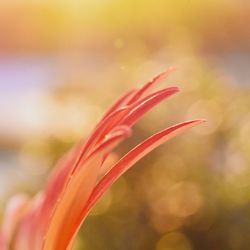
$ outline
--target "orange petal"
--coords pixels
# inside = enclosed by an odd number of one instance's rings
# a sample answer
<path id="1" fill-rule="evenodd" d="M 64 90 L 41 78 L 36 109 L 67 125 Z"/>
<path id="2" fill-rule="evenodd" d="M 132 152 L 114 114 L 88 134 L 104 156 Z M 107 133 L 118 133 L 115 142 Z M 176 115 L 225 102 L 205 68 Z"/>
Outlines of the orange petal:
<path id="1" fill-rule="evenodd" d="M 112 168 L 98 183 L 95 187 L 88 200 L 86 206 L 82 211 L 80 216 L 77 222 L 73 228 L 73 232 L 77 232 L 81 224 L 84 220 L 90 210 L 100 198 L 107 189 L 126 171 L 131 167 L 138 161 L 153 150 L 165 142 L 174 137 L 182 133 L 188 129 L 205 121 L 203 120 L 194 120 L 175 125 L 164 130 L 150 137 L 137 146 L 129 152 L 115 164 Z"/>
<path id="2" fill-rule="evenodd" d="M 77 170 L 71 177 L 70 181 L 68 184 L 56 206 L 55 210 L 49 225 L 44 244 L 44 249 L 48 250 L 61 249 L 66 249 L 73 235 L 69 233 L 71 230 L 71 225 L 76 223 L 76 218 L 78 218 L 81 211 L 90 194 L 97 179 L 104 155 L 111 150 L 116 146 L 129 135 L 129 130 L 124 128 L 117 131 L 112 135 L 104 142 L 98 146 L 94 152 L 87 160 L 82 162 L 80 165 L 84 165 Z"/>
<path id="3" fill-rule="evenodd" d="M 144 85 L 137 91 L 134 94 L 127 104 L 130 104 L 134 102 L 146 94 L 153 86 L 166 79 L 172 72 L 176 70 L 176 68 L 174 67 L 170 67 L 170 68 L 166 70 L 152 79 L 152 80 Z"/>

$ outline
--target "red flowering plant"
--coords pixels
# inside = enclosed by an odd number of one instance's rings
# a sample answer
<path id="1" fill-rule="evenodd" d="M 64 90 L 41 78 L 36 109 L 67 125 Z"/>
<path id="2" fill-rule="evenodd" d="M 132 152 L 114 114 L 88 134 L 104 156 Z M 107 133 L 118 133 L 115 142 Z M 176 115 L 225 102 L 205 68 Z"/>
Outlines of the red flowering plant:
<path id="1" fill-rule="evenodd" d="M 188 121 L 172 126 L 161 131 L 148 138 L 132 149 L 128 153 L 112 164 L 107 160 L 110 156 L 115 147 L 116 147 L 131 134 L 131 129 L 136 122 L 147 112 L 165 99 L 180 91 L 177 87 L 169 87 L 152 93 L 148 93 L 154 85 L 166 78 L 173 69 L 171 68 L 157 76 L 151 81 L 138 89 L 134 89 L 126 93 L 113 104 L 101 119 L 87 139 L 78 143 L 60 160 L 49 178 L 46 187 L 34 197 L 30 198 L 24 194 L 17 195 L 11 198 L 7 206 L 0 234 L 0 249 L 29 250 L 56 250 L 71 249 L 73 242 L 79 229 L 90 211 L 110 186 L 124 173 L 142 158 L 156 148 L 165 142 L 192 127 L 203 122 L 203 120 L 196 120 Z"/>

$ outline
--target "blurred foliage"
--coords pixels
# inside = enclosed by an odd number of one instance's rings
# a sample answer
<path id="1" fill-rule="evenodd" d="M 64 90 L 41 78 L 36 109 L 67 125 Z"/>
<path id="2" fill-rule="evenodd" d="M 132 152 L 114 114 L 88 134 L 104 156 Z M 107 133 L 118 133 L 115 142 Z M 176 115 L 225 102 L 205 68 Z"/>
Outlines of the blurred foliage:
<path id="1" fill-rule="evenodd" d="M 25 137 L 6 137 L 6 131 L 2 131 L 1 156 L 1 174 L 3 182 L 7 182 L 11 187 L 2 191 L 1 207 L 9 196 L 22 190 L 33 194 L 43 186 L 48 174 L 58 158 L 78 140 L 87 136 L 98 119 L 112 101 L 126 89 L 142 83 L 171 64 L 178 65 L 179 70 L 171 76 L 167 82 L 158 87 L 175 84 L 184 90 L 177 96 L 158 107 L 144 118 L 134 129 L 134 137 L 129 139 L 117 151 L 118 156 L 124 154 L 134 145 L 154 132 L 174 123 L 193 118 L 206 118 L 207 123 L 166 144 L 143 160 L 121 178 L 99 203 L 87 219 L 76 242 L 75 249 L 108 250 L 114 249 L 149 250 L 153 249 L 160 250 L 219 250 L 223 249 L 248 250 L 250 243 L 249 233 L 250 227 L 250 144 L 248 139 L 250 131 L 250 109 L 249 66 L 242 55 L 250 56 L 249 30 L 246 26 L 249 16 L 250 7 L 248 1 L 201 1 L 195 0 L 161 1 L 130 1 L 96 0 L 92 1 L 55 1 L 31 4 L 28 0 L 21 3 L 1 3 L 0 46 L 2 58 L 9 54 L 13 56 L 45 56 L 55 55 L 58 74 L 43 100 L 43 105 L 46 115 L 43 121 L 42 130 Z M 5 167 L 7 155 L 15 155 L 14 170 L 9 170 Z M 232 68 L 230 59 L 233 54 Z"/>

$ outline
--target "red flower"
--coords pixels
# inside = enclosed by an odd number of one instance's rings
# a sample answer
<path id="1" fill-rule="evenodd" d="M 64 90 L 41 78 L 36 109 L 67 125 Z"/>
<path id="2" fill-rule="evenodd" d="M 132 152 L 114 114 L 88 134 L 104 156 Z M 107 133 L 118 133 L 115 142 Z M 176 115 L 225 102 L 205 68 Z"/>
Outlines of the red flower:
<path id="1" fill-rule="evenodd" d="M 166 78 L 173 69 L 171 68 L 156 77 L 148 83 L 140 88 L 130 91 L 117 100 L 106 113 L 89 136 L 86 141 L 78 143 L 73 149 L 61 159 L 50 177 L 44 190 L 31 199 L 22 194 L 14 197 L 9 201 L 0 236 L 0 249 L 4 250 L 11 247 L 16 250 L 38 250 L 42 249 L 51 250 L 57 250 L 70 249 L 73 241 L 79 229 L 89 212 L 107 189 L 125 172 L 138 161 L 154 149 L 163 143 L 190 128 L 204 121 L 201 120 L 186 121 L 163 130 L 150 137 L 135 147 L 119 160 L 111 166 L 105 166 L 106 161 L 113 149 L 131 134 L 131 127 L 148 111 L 165 99 L 180 91 L 177 87 L 169 87 L 153 93 L 147 94 L 152 87 L 160 81 Z"/>

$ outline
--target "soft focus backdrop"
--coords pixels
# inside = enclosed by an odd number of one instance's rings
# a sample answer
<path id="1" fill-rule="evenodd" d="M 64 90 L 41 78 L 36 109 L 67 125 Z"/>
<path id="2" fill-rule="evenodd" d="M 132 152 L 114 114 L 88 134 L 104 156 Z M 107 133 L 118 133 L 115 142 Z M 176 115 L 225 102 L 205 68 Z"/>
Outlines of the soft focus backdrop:
<path id="1" fill-rule="evenodd" d="M 44 185 L 47 176 L 57 159 L 78 140 L 86 136 L 109 104 L 126 89 L 140 85 L 169 66 L 177 66 L 179 70 L 160 86 L 177 85 L 184 91 L 158 107 L 143 119 L 134 130 L 134 139 L 130 139 L 118 150 L 118 154 L 126 151 L 138 142 L 154 132 L 174 123 L 193 118 L 206 118 L 208 122 L 163 146 L 138 164 L 118 181 L 106 195 L 87 219 L 77 241 L 75 249 L 96 250 L 248 250 L 250 245 L 250 100 L 250 2 L 245 0 L 84 0 L 24 1 L 0 0 L 0 210 L 2 211 L 10 195 L 25 191 L 32 195 Z"/>

